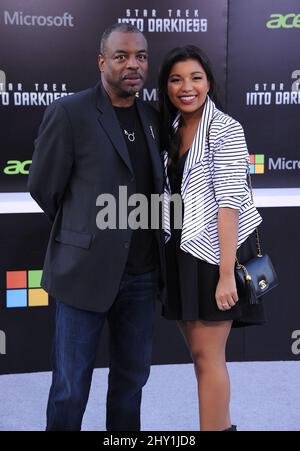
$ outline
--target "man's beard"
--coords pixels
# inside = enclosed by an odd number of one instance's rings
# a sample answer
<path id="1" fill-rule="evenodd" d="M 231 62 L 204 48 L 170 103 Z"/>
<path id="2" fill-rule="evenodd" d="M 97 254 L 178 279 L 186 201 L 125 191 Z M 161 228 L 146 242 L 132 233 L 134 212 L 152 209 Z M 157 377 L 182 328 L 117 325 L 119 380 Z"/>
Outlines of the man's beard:
<path id="1" fill-rule="evenodd" d="M 135 96 L 137 92 L 138 92 L 142 89 L 144 84 L 144 81 L 141 77 L 141 81 L 142 83 L 136 86 L 132 86 L 124 87 L 123 82 L 124 82 L 123 78 L 119 80 L 119 84 L 115 86 L 118 91 L 119 96 L 123 98 L 127 98 L 130 97 Z"/>
<path id="2" fill-rule="evenodd" d="M 134 96 L 141 88 L 140 89 L 133 87 L 129 88 L 127 90 L 119 88 L 119 96 L 123 98 L 126 98 Z"/>
<path id="3" fill-rule="evenodd" d="M 136 86 L 124 86 L 123 83 L 123 79 L 119 79 L 118 81 L 111 79 L 105 79 L 105 83 L 107 86 L 108 91 L 110 91 L 119 97 L 125 99 L 129 99 L 127 98 L 133 97 L 143 88 L 144 84 L 144 79 L 141 79 L 142 83 Z"/>

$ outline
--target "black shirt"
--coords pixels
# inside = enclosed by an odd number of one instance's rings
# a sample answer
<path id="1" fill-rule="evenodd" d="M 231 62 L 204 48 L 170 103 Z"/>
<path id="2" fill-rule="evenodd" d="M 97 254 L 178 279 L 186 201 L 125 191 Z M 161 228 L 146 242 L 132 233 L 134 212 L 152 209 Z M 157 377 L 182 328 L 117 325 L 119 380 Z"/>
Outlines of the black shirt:
<path id="1" fill-rule="evenodd" d="M 114 107 L 116 113 L 121 127 L 128 150 L 136 182 L 136 193 L 142 194 L 146 196 L 148 201 L 148 229 L 140 229 L 133 230 L 126 269 L 128 273 L 135 274 L 139 274 L 154 270 L 158 262 L 158 253 L 157 244 L 154 231 L 150 229 L 151 221 L 151 200 L 150 196 L 154 191 L 152 164 L 145 136 L 143 130 L 135 104 L 133 106 L 124 108 Z M 138 201 L 135 207 L 128 207 L 128 216 L 132 210 L 140 205 Z M 131 141 L 129 138 L 133 139 L 133 135 L 135 139 Z M 139 216 L 136 220 L 139 221 Z"/>

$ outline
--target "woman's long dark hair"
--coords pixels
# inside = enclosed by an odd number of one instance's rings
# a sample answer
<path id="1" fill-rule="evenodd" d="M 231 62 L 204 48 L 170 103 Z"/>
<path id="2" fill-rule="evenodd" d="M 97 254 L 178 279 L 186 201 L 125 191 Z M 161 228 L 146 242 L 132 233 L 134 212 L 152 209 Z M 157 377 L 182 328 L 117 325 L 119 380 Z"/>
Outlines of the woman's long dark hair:
<path id="1" fill-rule="evenodd" d="M 180 143 L 178 134 L 174 133 L 172 125 L 176 115 L 177 110 L 169 100 L 167 86 L 170 72 L 174 64 L 192 59 L 198 61 L 203 68 L 210 83 L 209 97 L 220 107 L 220 103 L 216 91 L 216 82 L 208 58 L 202 50 L 195 46 L 191 45 L 185 45 L 187 46 L 177 47 L 168 52 L 164 59 L 159 73 L 158 84 L 158 93 L 160 113 L 162 117 L 160 138 L 162 150 L 167 150 L 171 159 L 174 160 L 176 155 L 177 155 Z"/>

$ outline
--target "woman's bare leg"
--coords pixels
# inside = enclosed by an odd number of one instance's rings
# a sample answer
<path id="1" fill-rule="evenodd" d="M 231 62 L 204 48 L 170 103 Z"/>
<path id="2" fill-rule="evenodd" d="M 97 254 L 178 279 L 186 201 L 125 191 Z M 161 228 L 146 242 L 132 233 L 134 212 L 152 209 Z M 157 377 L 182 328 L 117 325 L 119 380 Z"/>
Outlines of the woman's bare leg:
<path id="1" fill-rule="evenodd" d="M 226 364 L 225 353 L 226 344 L 231 327 L 232 321 L 218 321 L 214 322 L 198 321 L 180 321 L 179 324 L 180 329 L 183 334 L 193 360 L 198 386 L 200 425 L 200 430 L 219 431 L 229 428 L 231 424 L 229 408 L 230 398 L 230 382 Z"/>

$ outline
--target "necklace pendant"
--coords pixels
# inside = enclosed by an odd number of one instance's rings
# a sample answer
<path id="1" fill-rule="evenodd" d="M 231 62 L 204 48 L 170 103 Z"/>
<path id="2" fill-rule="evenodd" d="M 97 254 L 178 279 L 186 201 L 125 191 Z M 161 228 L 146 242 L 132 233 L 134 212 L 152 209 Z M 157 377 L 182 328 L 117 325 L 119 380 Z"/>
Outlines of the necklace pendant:
<path id="1" fill-rule="evenodd" d="M 130 142 L 134 142 L 135 140 L 135 132 L 130 133 L 126 130 L 124 128 L 124 132 Z"/>
<path id="2" fill-rule="evenodd" d="M 128 133 L 128 138 L 130 142 L 134 142 L 135 140 L 135 135 L 133 131 L 132 133 Z"/>

